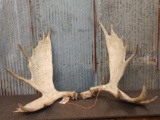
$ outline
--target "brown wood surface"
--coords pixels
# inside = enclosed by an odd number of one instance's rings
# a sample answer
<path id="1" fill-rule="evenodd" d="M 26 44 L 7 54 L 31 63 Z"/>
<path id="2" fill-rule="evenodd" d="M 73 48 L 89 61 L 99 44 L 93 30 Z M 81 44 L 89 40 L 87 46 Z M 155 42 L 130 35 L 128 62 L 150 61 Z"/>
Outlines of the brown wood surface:
<path id="1" fill-rule="evenodd" d="M 98 99 L 97 103 L 94 108 L 87 110 L 82 109 L 68 104 L 64 105 L 58 103 L 60 102 L 58 101 L 49 107 L 34 113 L 16 113 L 12 112 L 16 109 L 17 103 L 21 103 L 23 105 L 39 97 L 41 95 L 31 95 L 11 96 L 6 96 L 0 97 L 0 120 L 32 120 L 36 119 L 39 120 L 50 119 L 48 120 L 57 119 L 108 119 L 116 119 L 118 118 L 122 120 L 122 119 L 129 118 L 143 119 L 152 117 L 156 117 L 160 116 L 160 99 L 158 96 L 157 100 L 149 104 L 145 105 L 146 106 L 132 104 L 117 100 L 114 97 L 107 93 L 103 92 L 102 91 Z M 76 101 L 69 101 L 71 102 L 85 106 L 89 106 L 93 104 L 95 98 L 85 100 L 79 99 Z M 149 90 L 148 93 L 148 99 L 157 95 L 160 96 L 160 90 Z M 127 93 L 131 96 L 135 97 L 136 96 L 141 92 L 139 91 L 127 91 Z"/>
<path id="2" fill-rule="evenodd" d="M 139 118 L 135 117 L 137 118 L 115 118 L 111 119 L 113 118 L 103 119 L 95 119 L 98 120 L 160 120 L 160 117 L 149 117 L 145 118 L 143 117 Z M 86 120 L 87 120 L 87 119 L 86 118 Z"/>

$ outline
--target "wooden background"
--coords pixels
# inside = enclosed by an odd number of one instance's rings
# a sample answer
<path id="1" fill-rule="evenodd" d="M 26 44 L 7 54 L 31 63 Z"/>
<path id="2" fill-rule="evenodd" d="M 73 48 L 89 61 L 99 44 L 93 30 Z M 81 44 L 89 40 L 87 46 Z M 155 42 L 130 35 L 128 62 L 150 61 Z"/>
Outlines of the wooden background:
<path id="1" fill-rule="evenodd" d="M 2 68 L 6 67 L 12 70 L 16 73 L 26 78 L 30 78 L 30 73 L 27 67 L 27 61 L 18 50 L 17 45 L 20 44 L 29 55 L 31 55 L 30 44 L 31 42 L 36 47 L 38 40 L 42 39 L 42 30 L 47 34 L 48 29 L 51 28 L 52 30 L 51 38 L 52 42 L 53 59 L 54 69 L 54 84 L 58 90 L 75 90 L 79 92 L 87 89 L 92 86 L 98 85 L 101 77 L 105 77 L 105 83 L 108 82 L 109 77 L 108 68 L 108 58 L 102 32 L 97 23 L 100 20 L 105 26 L 110 34 L 110 24 L 114 24 L 114 29 L 119 36 L 124 36 L 124 42 L 129 41 L 129 48 L 127 52 L 127 56 L 131 55 L 136 45 L 139 44 L 139 52 L 135 59 L 128 66 L 123 78 L 120 83 L 119 87 L 124 90 L 134 90 L 141 89 L 143 84 L 146 84 L 148 89 L 156 89 L 160 88 L 159 73 L 157 69 L 158 25 L 158 0 L 0 0 L 0 95 L 9 95 L 32 94 L 36 93 L 36 91 L 27 85 L 15 79 Z"/>

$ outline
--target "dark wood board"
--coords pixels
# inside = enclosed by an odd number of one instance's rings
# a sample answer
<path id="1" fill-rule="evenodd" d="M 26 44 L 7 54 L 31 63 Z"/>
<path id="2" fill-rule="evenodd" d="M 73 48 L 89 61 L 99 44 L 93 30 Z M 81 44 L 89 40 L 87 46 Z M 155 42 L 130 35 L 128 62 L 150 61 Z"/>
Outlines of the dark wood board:
<path id="1" fill-rule="evenodd" d="M 24 105 L 39 97 L 41 95 L 31 95 L 11 96 L 6 96 L 0 97 L 0 120 L 41 120 L 48 119 L 46 120 L 63 119 L 99 119 L 108 118 L 112 119 L 117 118 L 123 119 L 121 118 L 131 118 L 152 117 L 156 117 L 160 116 L 160 99 L 158 96 L 157 100 L 151 103 L 144 106 L 140 105 L 137 105 L 120 101 L 115 98 L 111 95 L 105 92 L 101 92 L 98 98 L 97 104 L 96 104 L 94 108 L 87 110 L 82 109 L 78 107 L 67 104 L 63 105 L 58 103 L 60 102 L 58 101 L 56 102 L 52 105 L 42 110 L 32 113 L 16 113 L 12 112 L 17 108 L 17 103 L 22 103 L 20 104 Z M 69 101 L 72 102 L 85 106 L 89 106 L 93 104 L 95 99 L 95 98 L 85 100 L 79 99 L 76 101 Z M 148 93 L 148 98 L 151 98 L 157 95 L 160 96 L 160 90 L 149 90 Z M 135 97 L 139 95 L 141 91 L 126 91 L 130 96 Z"/>

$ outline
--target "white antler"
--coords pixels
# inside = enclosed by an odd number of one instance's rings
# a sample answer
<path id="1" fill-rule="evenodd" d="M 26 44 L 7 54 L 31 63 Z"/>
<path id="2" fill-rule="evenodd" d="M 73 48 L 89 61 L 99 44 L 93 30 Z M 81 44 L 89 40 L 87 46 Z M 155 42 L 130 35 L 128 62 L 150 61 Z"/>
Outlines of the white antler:
<path id="1" fill-rule="evenodd" d="M 126 60 L 125 60 L 127 45 L 125 46 L 123 45 L 122 38 L 119 38 L 115 32 L 114 33 L 113 28 L 111 24 L 111 35 L 108 35 L 108 34 L 104 27 L 101 23 L 99 23 L 104 33 L 105 38 L 108 51 L 109 59 L 109 60 L 110 80 L 108 84 L 94 87 L 91 87 L 90 90 L 86 91 L 81 93 L 81 96 L 85 99 L 91 97 L 100 87 L 100 89 L 108 92 L 115 96 L 115 97 L 128 102 L 139 104 L 145 104 L 149 103 L 153 101 L 157 98 L 157 96 L 149 100 L 145 100 L 147 93 L 146 87 L 144 85 L 142 92 L 139 97 L 133 98 L 130 97 L 120 90 L 118 88 L 118 84 L 120 80 L 123 75 L 127 65 L 133 58 L 136 54 L 138 50 L 138 45 L 131 56 Z"/>
<path id="2" fill-rule="evenodd" d="M 53 73 L 52 58 L 52 54 L 50 36 L 50 30 L 47 37 L 46 37 L 43 32 L 43 38 L 40 42 L 39 40 L 38 46 L 34 49 L 32 46 L 32 56 L 30 57 L 27 55 L 21 47 L 20 45 L 18 46 L 20 50 L 27 59 L 29 61 L 29 65 L 28 66 L 31 72 L 31 76 L 32 76 L 30 80 L 28 80 L 24 78 L 17 75 L 10 70 L 6 68 L 5 68 L 7 72 L 8 72 L 14 77 L 28 84 L 37 90 L 42 94 L 42 97 L 39 98 L 23 106 L 20 104 L 18 104 L 19 108 L 14 112 L 33 112 L 39 110 L 48 106 L 55 102 L 58 99 L 63 97 L 67 95 L 73 99 L 77 99 L 77 93 L 73 92 L 68 92 L 66 91 L 60 92 L 55 89 L 53 82 Z"/>

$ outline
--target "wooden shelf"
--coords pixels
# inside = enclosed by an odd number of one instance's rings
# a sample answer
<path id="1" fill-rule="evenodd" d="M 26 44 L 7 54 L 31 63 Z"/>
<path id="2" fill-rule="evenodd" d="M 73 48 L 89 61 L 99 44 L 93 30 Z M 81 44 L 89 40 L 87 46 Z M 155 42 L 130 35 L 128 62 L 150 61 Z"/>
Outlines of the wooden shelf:
<path id="1" fill-rule="evenodd" d="M 160 97 L 159 97 L 153 102 L 144 106 L 140 105 L 137 105 L 120 101 L 116 99 L 111 95 L 105 92 L 101 92 L 99 97 L 97 103 L 94 108 L 87 110 L 82 109 L 78 107 L 67 104 L 63 105 L 58 103 L 60 102 L 58 101 L 56 102 L 52 105 L 47 108 L 44 109 L 33 113 L 16 113 L 12 112 L 17 108 L 17 103 L 21 103 L 23 105 L 41 96 L 39 95 L 31 95 L 11 96 L 1 96 L 0 99 L 0 120 L 35 120 L 33 119 L 39 120 L 48 119 L 46 120 L 63 119 L 97 119 L 95 120 L 104 119 L 121 119 L 119 120 L 125 119 L 134 118 L 138 119 L 143 118 L 143 120 L 153 118 L 156 120 L 160 115 Z M 76 101 L 69 101 L 71 102 L 85 106 L 89 106 L 93 104 L 95 98 L 85 100 L 79 99 Z M 149 90 L 148 93 L 148 98 L 151 98 L 155 96 L 160 96 L 160 90 Z M 140 93 L 140 91 L 126 91 L 126 93 L 132 97 L 137 97 Z"/>

